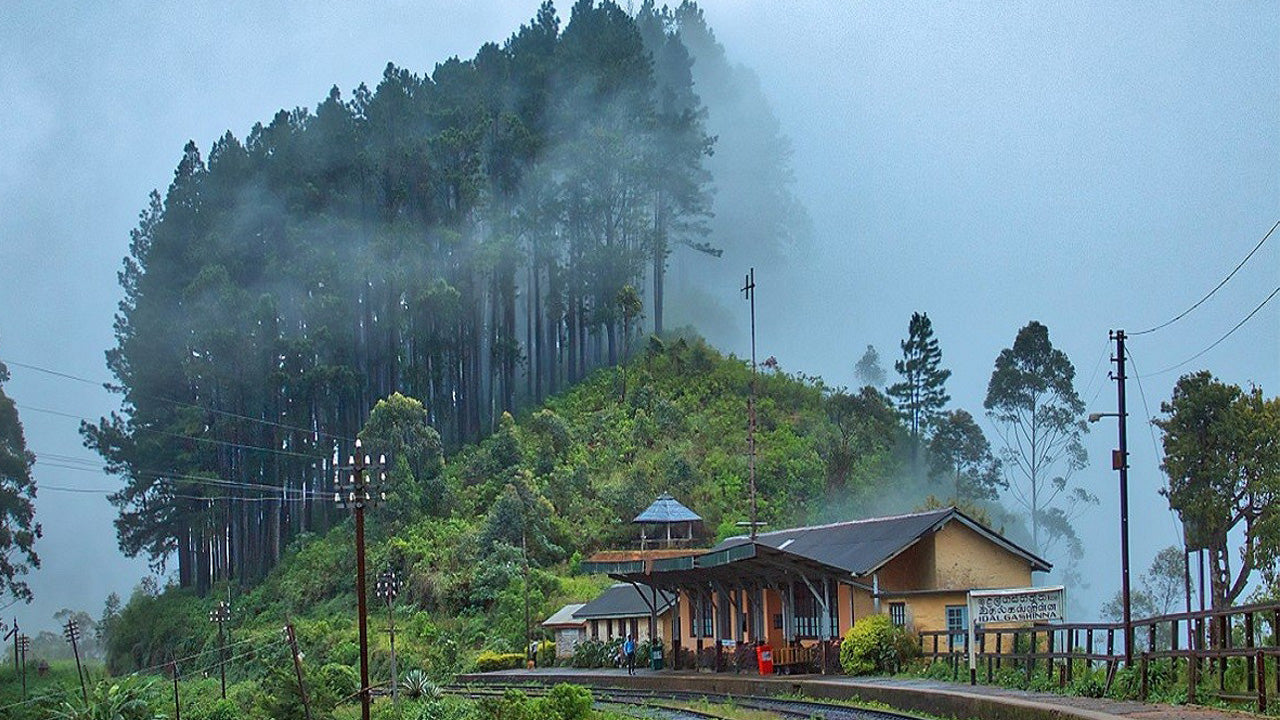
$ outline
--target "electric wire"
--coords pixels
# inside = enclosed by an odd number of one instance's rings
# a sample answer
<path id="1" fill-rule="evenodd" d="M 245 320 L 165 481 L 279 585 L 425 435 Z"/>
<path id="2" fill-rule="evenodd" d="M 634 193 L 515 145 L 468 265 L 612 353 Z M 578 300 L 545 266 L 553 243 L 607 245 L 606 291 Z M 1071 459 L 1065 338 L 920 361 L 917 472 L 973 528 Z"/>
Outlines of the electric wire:
<path id="1" fill-rule="evenodd" d="M 204 484 L 222 488 L 255 490 L 274 494 L 270 496 L 208 495 L 199 496 L 174 493 L 165 493 L 166 497 L 197 500 L 220 500 L 273 501 L 282 499 L 293 500 L 307 500 L 328 499 L 332 494 L 320 491 L 304 490 L 252 483 L 239 483 L 195 476 L 175 475 L 159 473 L 147 473 L 159 479 L 180 480 L 194 484 Z M 75 488 L 40 484 L 37 489 L 89 494 L 115 494 L 122 491 L 97 488 Z M 68 466 L 45 462 L 44 466 L 86 472 L 99 472 L 89 468 Z"/>
<path id="2" fill-rule="evenodd" d="M 245 450 L 316 460 L 322 460 L 325 456 L 295 452 L 281 449 L 271 448 L 224 440 L 168 431 L 139 426 L 136 430 L 165 436 Z M 14 403 L 19 409 L 79 420 L 84 423 L 93 424 L 92 420 L 75 414 L 28 405 L 24 403 Z"/>
<path id="3" fill-rule="evenodd" d="M 1236 267 L 1206 295 L 1181 313 L 1167 321 L 1158 325 L 1141 331 L 1130 333 L 1131 337 L 1152 333 L 1164 328 L 1185 317 L 1209 299 L 1237 273 L 1263 245 L 1280 225 L 1278 220 L 1272 227 Z"/>
<path id="4" fill-rule="evenodd" d="M 1158 460 L 1163 456 L 1154 432 L 1154 417 L 1150 410 L 1142 382 L 1142 377 L 1138 370 L 1130 348 L 1126 345 L 1125 352 L 1133 371 L 1133 376 L 1137 384 L 1145 415 L 1147 420 L 1146 424 L 1153 447 L 1154 457 Z M 1173 526 L 1175 537 L 1181 537 L 1182 533 L 1179 525 L 1180 519 L 1171 505 L 1168 509 L 1170 519 Z"/>
<path id="5" fill-rule="evenodd" d="M 1232 335 L 1251 319 L 1280 292 L 1280 286 L 1277 286 L 1261 303 L 1226 333 L 1208 346 L 1194 355 L 1179 363 L 1148 374 L 1147 378 L 1159 376 L 1178 369 L 1194 361 L 1212 350 Z"/>
<path id="6" fill-rule="evenodd" d="M 150 399 L 183 407 L 200 410 L 227 417 L 240 419 L 275 427 L 337 440 L 350 442 L 354 439 L 330 433 L 317 429 L 301 427 L 232 412 L 154 395 L 145 395 Z M 108 383 L 96 381 L 68 373 L 39 366 L 0 358 L 0 362 L 10 366 L 17 367 L 91 385 L 102 388 L 111 389 L 119 387 Z"/>

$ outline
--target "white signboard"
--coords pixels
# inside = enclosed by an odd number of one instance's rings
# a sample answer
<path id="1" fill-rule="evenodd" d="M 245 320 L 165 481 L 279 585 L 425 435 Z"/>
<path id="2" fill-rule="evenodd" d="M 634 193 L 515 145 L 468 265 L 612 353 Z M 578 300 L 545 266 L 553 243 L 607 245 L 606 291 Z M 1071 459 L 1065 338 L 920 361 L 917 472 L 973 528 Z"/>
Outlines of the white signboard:
<path id="1" fill-rule="evenodd" d="M 978 624 L 1060 620 L 1064 619 L 1064 586 L 1056 587 L 984 591 L 970 591 L 969 596 L 971 622 Z"/>
<path id="2" fill-rule="evenodd" d="M 968 595 L 969 621 L 968 625 L 969 665 L 971 672 L 971 683 L 975 682 L 976 664 L 976 649 L 975 626 L 979 624 L 1060 620 L 1065 619 L 1065 586 L 1056 586 L 1043 588 L 1025 588 L 998 590 L 970 591 Z"/>

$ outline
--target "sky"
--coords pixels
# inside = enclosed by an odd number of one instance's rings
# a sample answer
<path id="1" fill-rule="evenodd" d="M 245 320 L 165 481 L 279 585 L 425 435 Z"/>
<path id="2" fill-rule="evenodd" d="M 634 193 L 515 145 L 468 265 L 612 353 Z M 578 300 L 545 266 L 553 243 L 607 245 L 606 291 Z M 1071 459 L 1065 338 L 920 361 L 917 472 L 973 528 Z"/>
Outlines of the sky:
<path id="1" fill-rule="evenodd" d="M 978 416 L 995 357 L 1029 320 L 1040 320 L 1077 367 L 1079 389 L 1091 412 L 1115 412 L 1115 385 L 1107 381 L 1109 329 L 1143 330 L 1169 320 L 1207 294 L 1280 219 L 1280 3 L 893 3 L 708 0 L 701 7 L 731 59 L 755 71 L 794 147 L 795 188 L 813 220 L 813 241 L 785 267 L 757 268 L 758 354 L 837 385 L 854 385 L 853 366 L 868 343 L 890 364 L 913 311 L 928 312 L 943 352 L 953 404 Z M 75 417 L 96 418 L 117 407 L 102 387 L 119 289 L 116 274 L 148 191 L 167 188 L 184 142 L 193 138 L 204 150 L 227 129 L 241 137 L 280 108 L 316 105 L 334 84 L 347 93 L 362 81 L 374 86 L 388 60 L 419 73 L 454 55 L 470 58 L 484 41 L 502 41 L 537 11 L 537 1 L 491 0 L 301 4 L 194 0 L 182 4 L 30 2 L 0 14 L 0 285 L 0 354 L 14 376 L 4 390 L 16 400 L 36 466 L 43 567 L 30 577 L 36 603 L 0 610 L 39 630 L 64 606 L 98 615 L 108 592 L 128 593 L 148 567 L 118 553 L 106 491 L 120 486 L 81 445 Z M 1181 372 L 1208 368 L 1227 382 L 1259 384 L 1272 397 L 1280 386 L 1280 300 L 1272 301 L 1226 340 L 1189 364 L 1178 366 L 1222 337 L 1280 285 L 1280 230 L 1227 284 L 1186 319 L 1130 341 L 1129 425 L 1133 574 L 1180 534 L 1162 497 L 1156 434 L 1148 424 Z M 1106 419 L 1087 438 L 1092 464 L 1076 478 L 1102 501 L 1078 521 L 1086 543 L 1086 605 L 1094 609 L 1119 586 L 1117 489 L 1108 459 L 1117 426 Z M 712 295 L 744 324 L 707 329 L 711 341 L 742 356 L 749 353 L 745 308 L 726 287 Z"/>

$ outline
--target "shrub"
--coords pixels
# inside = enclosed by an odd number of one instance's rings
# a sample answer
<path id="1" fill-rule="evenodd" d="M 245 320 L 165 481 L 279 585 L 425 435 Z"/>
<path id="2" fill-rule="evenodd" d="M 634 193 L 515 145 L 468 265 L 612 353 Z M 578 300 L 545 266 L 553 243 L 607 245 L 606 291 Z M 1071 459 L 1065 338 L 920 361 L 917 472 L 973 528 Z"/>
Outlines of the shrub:
<path id="1" fill-rule="evenodd" d="M 586 720 L 590 715 L 594 701 L 591 691 L 580 686 L 561 683 L 553 687 L 544 698 L 540 698 L 535 704 L 533 715 L 541 720 Z"/>
<path id="2" fill-rule="evenodd" d="M 525 656 L 520 653 L 499 653 L 484 651 L 477 656 L 474 669 L 478 672 L 489 672 L 523 667 L 525 663 Z"/>
<path id="3" fill-rule="evenodd" d="M 876 614 L 862 618 L 846 633 L 841 643 L 840 658 L 841 666 L 847 674 L 856 675 L 896 671 L 907 660 L 914 656 L 919 649 L 912 635 L 903 628 L 895 626 L 887 615 Z"/>
<path id="4" fill-rule="evenodd" d="M 617 661 L 621 642 L 620 638 L 604 642 L 593 639 L 589 639 L 579 642 L 575 647 L 571 662 L 572 666 L 578 668 L 588 668 L 613 667 Z"/>
<path id="5" fill-rule="evenodd" d="M 555 664 L 556 658 L 556 643 L 552 641 L 542 641 L 539 645 L 537 655 L 537 663 L 539 667 L 549 667 Z"/>
<path id="6" fill-rule="evenodd" d="M 327 663 L 320 668 L 319 673 L 320 681 L 325 684 L 331 695 L 341 700 L 358 693 L 360 685 L 359 676 L 356 670 L 348 665 L 337 663 Z"/>

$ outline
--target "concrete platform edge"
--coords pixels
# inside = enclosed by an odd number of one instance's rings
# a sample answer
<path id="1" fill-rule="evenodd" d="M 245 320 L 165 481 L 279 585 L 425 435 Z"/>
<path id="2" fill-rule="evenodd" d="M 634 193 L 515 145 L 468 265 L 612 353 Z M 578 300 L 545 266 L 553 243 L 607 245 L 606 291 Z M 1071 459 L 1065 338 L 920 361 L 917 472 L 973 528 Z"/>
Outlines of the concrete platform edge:
<path id="1" fill-rule="evenodd" d="M 667 690 L 734 695 L 766 695 L 799 694 L 824 700 L 858 700 L 876 702 L 900 711 L 923 713 L 946 718 L 989 720 L 1120 720 L 1123 716 L 1087 709 L 1057 705 L 1020 698 L 974 694 L 958 690 L 911 687 L 880 683 L 859 683 L 850 677 L 836 681 L 817 676 L 796 676 L 792 677 L 680 673 L 643 674 L 631 676 L 605 673 L 561 672 L 549 669 L 532 671 L 519 670 L 463 675 L 456 680 L 459 684 L 480 685 L 524 684 L 550 685 L 572 683 L 592 688 L 658 691 Z"/>

